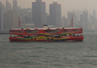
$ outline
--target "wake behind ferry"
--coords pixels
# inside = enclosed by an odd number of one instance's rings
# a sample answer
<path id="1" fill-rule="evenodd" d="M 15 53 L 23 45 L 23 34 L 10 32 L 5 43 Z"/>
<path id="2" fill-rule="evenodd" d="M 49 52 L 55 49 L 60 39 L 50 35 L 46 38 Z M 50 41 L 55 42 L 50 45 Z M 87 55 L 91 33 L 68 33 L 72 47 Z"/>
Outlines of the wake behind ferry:
<path id="1" fill-rule="evenodd" d="M 53 41 L 51 42 L 56 41 L 66 41 L 70 40 L 75 41 L 83 41 L 84 38 L 83 33 L 83 29 L 81 28 L 63 28 L 55 27 L 57 28 L 51 27 L 53 28 L 48 27 L 48 25 L 44 25 L 44 27 L 42 28 L 28 28 L 24 29 L 24 28 L 19 29 L 21 28 L 15 29 L 10 29 L 10 37 L 9 38 L 10 42 L 32 42 L 37 41 L 35 42 L 40 41 L 44 41 L 42 42 L 46 41 L 50 42 Z"/>

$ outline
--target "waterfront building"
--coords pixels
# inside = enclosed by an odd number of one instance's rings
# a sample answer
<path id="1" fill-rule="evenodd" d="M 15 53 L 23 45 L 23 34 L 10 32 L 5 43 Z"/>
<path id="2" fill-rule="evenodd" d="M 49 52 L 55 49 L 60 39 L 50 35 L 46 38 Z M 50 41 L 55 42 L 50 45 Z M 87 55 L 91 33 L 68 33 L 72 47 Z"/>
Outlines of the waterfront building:
<path id="1" fill-rule="evenodd" d="M 18 11 L 17 0 L 13 0 L 13 9 L 14 11 Z"/>
<path id="2" fill-rule="evenodd" d="M 50 20 L 49 24 L 52 25 L 59 26 L 57 27 L 61 26 L 61 5 L 56 2 L 53 2 L 53 4 L 50 4 L 49 10 L 50 14 Z"/>
<path id="3" fill-rule="evenodd" d="M 47 24 L 47 19 L 46 10 L 46 6 L 45 2 L 42 2 L 42 0 L 36 0 L 36 2 L 32 2 L 32 22 L 34 23 L 35 27 L 41 27 L 43 25 Z"/>
<path id="4" fill-rule="evenodd" d="M 6 12 L 10 11 L 11 9 L 11 3 L 8 2 L 8 0 L 6 0 Z"/>
<path id="5" fill-rule="evenodd" d="M 0 4 L 0 34 L 3 30 L 3 5 L 1 1 Z"/>
<path id="6" fill-rule="evenodd" d="M 4 27 L 6 31 L 9 31 L 9 29 L 14 28 L 18 28 L 18 13 L 16 11 L 10 10 L 12 11 L 8 11 L 4 16 L 4 20 L 5 18 L 4 23 Z"/>

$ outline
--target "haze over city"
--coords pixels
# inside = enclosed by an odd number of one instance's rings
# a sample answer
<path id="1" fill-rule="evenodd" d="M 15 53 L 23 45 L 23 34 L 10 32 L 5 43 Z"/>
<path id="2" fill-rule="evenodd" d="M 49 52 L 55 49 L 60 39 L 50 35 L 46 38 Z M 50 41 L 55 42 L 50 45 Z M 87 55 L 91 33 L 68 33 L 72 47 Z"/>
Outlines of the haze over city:
<path id="1" fill-rule="evenodd" d="M 57 3 L 61 4 L 62 10 L 62 16 L 66 15 L 65 16 L 67 15 L 67 11 L 76 10 L 82 10 L 86 9 L 90 12 L 88 13 L 92 13 L 94 11 L 92 10 L 97 10 L 96 5 L 97 7 L 97 0 L 42 0 L 44 3 L 45 1 L 47 6 L 46 7 L 47 11 L 45 12 L 50 13 L 48 11 L 49 7 L 49 3 L 50 4 L 55 1 L 55 2 L 59 2 Z M 35 2 L 35 0 L 17 0 L 18 4 L 18 6 L 22 7 L 23 8 L 31 8 L 32 6 L 32 2 Z M 3 2 L 4 5 L 6 1 L 6 0 L 0 0 L 2 2 Z M 12 4 L 13 0 L 7 0 L 8 1 Z"/>
<path id="2" fill-rule="evenodd" d="M 96 26 L 97 24 L 96 9 L 97 11 L 96 7 L 96 3 L 97 1 L 95 0 L 91 1 L 85 0 L 86 1 L 78 0 L 71 0 L 73 1 L 69 0 L 24 0 L 26 1 L 22 0 L 0 0 L 0 30 L 1 34 L 3 32 L 9 32 L 9 29 L 14 28 L 18 28 L 20 24 L 22 26 L 20 27 L 25 27 L 27 24 L 27 26 L 29 25 L 32 27 L 30 28 L 35 27 L 41 27 L 46 24 L 47 25 L 52 25 L 58 27 L 72 27 L 70 26 L 71 22 L 72 18 L 73 15 L 73 20 L 72 22 L 74 22 L 73 25 L 75 27 L 81 27 L 85 30 L 83 31 L 97 31 L 97 27 Z M 20 19 L 20 23 L 19 25 L 19 21 Z"/>

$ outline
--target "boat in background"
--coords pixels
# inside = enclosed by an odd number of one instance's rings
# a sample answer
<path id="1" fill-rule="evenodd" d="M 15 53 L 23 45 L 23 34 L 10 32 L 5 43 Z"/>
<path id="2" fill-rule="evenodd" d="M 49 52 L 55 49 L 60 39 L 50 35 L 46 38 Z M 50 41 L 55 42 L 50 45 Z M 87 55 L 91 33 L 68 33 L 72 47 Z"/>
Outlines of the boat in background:
<path id="1" fill-rule="evenodd" d="M 40 41 L 49 41 L 47 42 L 54 41 L 65 41 L 69 40 L 78 41 L 83 41 L 84 37 L 83 36 L 83 29 L 81 28 L 56 28 L 58 27 L 54 28 L 50 28 L 46 25 L 45 24 L 43 28 L 31 28 L 27 29 L 29 28 L 25 29 L 24 28 L 18 29 L 12 29 L 10 30 L 10 34 L 11 36 L 9 38 L 10 42 L 25 42 Z"/>

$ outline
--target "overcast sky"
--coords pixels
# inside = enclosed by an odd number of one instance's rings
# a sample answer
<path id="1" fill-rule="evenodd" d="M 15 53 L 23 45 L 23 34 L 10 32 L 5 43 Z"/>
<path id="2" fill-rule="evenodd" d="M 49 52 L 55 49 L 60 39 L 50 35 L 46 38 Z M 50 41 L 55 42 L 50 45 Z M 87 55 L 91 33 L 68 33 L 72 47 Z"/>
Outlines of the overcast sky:
<path id="1" fill-rule="evenodd" d="M 97 0 L 43 0 L 41 1 L 46 2 L 47 8 L 48 9 L 49 4 L 50 4 L 55 1 L 62 5 L 62 14 L 66 15 L 65 14 L 68 12 L 66 11 L 75 10 L 81 10 L 88 9 L 90 13 L 91 12 L 94 10 L 97 10 Z M 18 5 L 24 8 L 29 8 L 30 7 L 31 9 L 32 3 L 33 2 L 35 2 L 35 0 L 16 0 L 18 1 Z M 1 2 L 5 3 L 6 0 L 0 0 Z M 12 3 L 13 0 L 7 0 L 11 3 Z M 47 10 L 47 12 L 48 12 L 48 11 Z"/>

